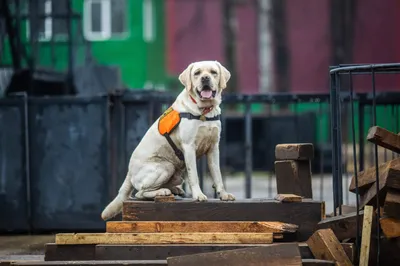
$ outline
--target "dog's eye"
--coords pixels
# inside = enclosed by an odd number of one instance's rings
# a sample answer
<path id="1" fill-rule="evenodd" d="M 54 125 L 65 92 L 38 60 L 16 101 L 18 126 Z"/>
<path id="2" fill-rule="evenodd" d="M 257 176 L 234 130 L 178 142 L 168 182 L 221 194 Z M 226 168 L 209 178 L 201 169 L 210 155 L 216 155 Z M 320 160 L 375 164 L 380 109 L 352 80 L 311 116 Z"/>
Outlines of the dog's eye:
<path id="1" fill-rule="evenodd" d="M 200 71 L 199 70 L 195 72 L 194 75 L 196 76 L 200 74 Z"/>
<path id="2" fill-rule="evenodd" d="M 213 70 L 211 72 L 212 75 L 217 75 L 217 72 Z"/>

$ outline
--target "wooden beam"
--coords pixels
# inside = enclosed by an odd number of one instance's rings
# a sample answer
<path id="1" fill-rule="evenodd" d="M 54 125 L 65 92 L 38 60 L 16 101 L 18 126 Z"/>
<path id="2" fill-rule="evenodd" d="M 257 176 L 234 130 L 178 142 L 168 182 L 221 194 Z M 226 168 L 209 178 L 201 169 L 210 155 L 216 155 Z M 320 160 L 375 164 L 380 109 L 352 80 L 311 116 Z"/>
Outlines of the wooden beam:
<path id="1" fill-rule="evenodd" d="M 95 260 L 95 245 L 58 245 L 54 243 L 46 243 L 45 246 L 45 261 L 64 261 L 73 260 L 77 261 L 88 260 Z"/>
<path id="2" fill-rule="evenodd" d="M 371 235 L 371 231 L 373 216 L 373 207 L 368 205 L 364 207 L 364 213 L 363 226 L 361 243 L 360 254 L 360 260 L 359 265 L 362 266 L 368 266 L 370 247 Z"/>
<path id="3" fill-rule="evenodd" d="M 342 215 L 356 212 L 357 209 L 356 206 L 348 205 L 341 205 L 342 211 Z M 327 217 L 332 217 L 334 216 L 334 212 L 333 212 L 329 214 L 327 214 Z M 339 207 L 336 208 L 336 213 L 339 214 Z"/>
<path id="4" fill-rule="evenodd" d="M 396 188 L 400 189 L 400 157 L 395 159 L 384 163 L 379 164 L 378 168 L 380 184 L 390 187 Z M 358 173 L 358 185 L 360 194 L 364 194 L 376 181 L 376 167 L 372 167 Z M 349 191 L 356 193 L 355 179 L 355 175 L 353 175 L 349 188 Z"/>
<path id="5" fill-rule="evenodd" d="M 351 261 L 347 256 L 339 241 L 331 229 L 320 229 L 313 234 L 307 241 L 307 243 L 313 254 L 316 259 L 323 259 L 336 261 L 336 265 L 340 266 L 345 265 L 352 265 Z"/>
<path id="6" fill-rule="evenodd" d="M 134 259 L 143 260 L 158 260 L 166 259 L 167 257 L 178 256 L 202 253 L 213 252 L 227 250 L 240 249 L 254 247 L 260 247 L 264 246 L 277 245 L 276 242 L 272 244 L 186 244 L 164 245 L 117 245 L 101 244 L 96 246 L 96 259 L 101 260 L 114 260 L 118 259 L 123 260 L 130 260 Z M 298 244 L 301 256 L 304 259 L 312 259 L 314 258 L 307 244 L 302 242 Z M 342 246 L 350 260 L 354 261 L 354 244 L 350 243 L 341 243 Z"/>
<path id="7" fill-rule="evenodd" d="M 185 222 L 175 221 L 145 221 L 141 222 L 131 221 L 111 221 L 106 223 L 106 231 L 109 233 L 165 233 L 174 232 L 178 233 L 201 232 L 222 232 L 263 233 L 293 233 L 297 231 L 298 227 L 297 225 L 278 222 L 248 222 L 244 221 L 240 222 L 222 221 L 189 221 Z"/>
<path id="8" fill-rule="evenodd" d="M 302 262 L 297 244 L 293 243 L 287 243 L 285 244 L 274 245 L 263 247 L 248 248 L 206 253 L 196 254 L 167 258 L 168 265 L 173 266 L 185 266 L 189 265 L 194 266 L 207 265 L 211 266 L 224 265 L 234 266 L 253 265 L 253 266 L 264 265 L 278 266 L 283 265 L 301 266 Z"/>
<path id="9" fill-rule="evenodd" d="M 367 205 L 371 205 L 377 208 L 376 204 L 377 204 L 376 200 L 377 192 L 377 183 L 374 183 L 364 194 L 360 195 L 360 201 L 359 203 L 360 209 Z M 379 197 L 380 205 L 383 206 L 385 199 L 387 191 L 387 188 L 384 183 L 380 183 L 379 186 L 380 186 L 379 191 Z"/>
<path id="10" fill-rule="evenodd" d="M 124 261 L 120 260 L 110 261 L 101 261 L 95 260 L 93 261 L 38 261 L 34 262 L 20 261 L 14 262 L 10 265 L 23 266 L 53 266 L 76 265 L 96 265 L 119 266 L 159 266 L 163 265 L 168 266 L 167 261 L 163 260 L 151 261 L 142 261 L 136 260 Z"/>
<path id="11" fill-rule="evenodd" d="M 334 266 L 336 265 L 334 261 L 325 260 L 313 259 L 302 259 L 302 265 L 305 266 Z"/>
<path id="12" fill-rule="evenodd" d="M 275 152 L 275 156 L 276 160 L 312 160 L 314 156 L 314 149 L 313 144 L 309 143 L 298 143 L 296 144 L 280 144 L 276 145 Z"/>
<path id="13" fill-rule="evenodd" d="M 306 240 L 314 231 L 316 226 L 324 217 L 325 208 L 324 202 L 316 201 L 305 199 L 301 202 L 294 202 L 289 204 L 281 203 L 275 200 L 259 199 L 254 199 L 238 200 L 234 202 L 226 202 L 215 199 L 211 199 L 206 202 L 199 202 L 187 199 L 181 200 L 174 202 L 169 202 L 157 203 L 146 201 L 142 201 L 130 200 L 123 203 L 123 220 L 126 221 L 252 221 L 277 221 L 299 225 L 298 232 L 298 241 Z"/>
<path id="14" fill-rule="evenodd" d="M 142 233 L 138 234 L 134 233 L 80 233 L 76 234 L 72 233 L 68 233 L 64 234 L 56 234 L 56 244 L 70 245 L 87 244 L 200 244 L 198 243 L 207 244 L 235 244 L 239 243 L 256 244 L 265 244 L 272 243 L 273 239 L 273 233 L 195 233 L 197 234 L 189 233 Z"/>
<path id="15" fill-rule="evenodd" d="M 277 194 L 274 199 L 279 201 L 280 202 L 285 202 L 283 203 L 292 202 L 300 202 L 302 201 L 302 197 L 294 194 Z"/>
<path id="16" fill-rule="evenodd" d="M 377 145 L 385 148 L 397 153 L 400 153 L 400 136 L 392 132 L 378 126 L 374 126 L 370 128 L 367 136 L 367 140 Z"/>
<path id="17" fill-rule="evenodd" d="M 388 216 L 393 218 L 400 219 L 400 191 L 398 190 L 392 189 L 388 189 L 386 195 L 384 203 L 384 213 Z"/>
<path id="18" fill-rule="evenodd" d="M 341 215 L 340 215 L 325 219 L 318 223 L 317 228 L 320 229 L 331 229 L 337 238 L 341 241 L 345 239 L 351 238 L 355 238 L 357 233 L 357 218 L 360 222 L 360 229 L 361 231 L 363 216 L 363 211 L 359 211 L 359 216 L 357 216 L 357 212 Z"/>
<path id="19" fill-rule="evenodd" d="M 398 219 L 387 217 L 382 217 L 381 219 L 380 217 L 380 222 L 381 228 L 386 238 L 388 238 L 388 239 L 400 237 L 400 220 Z"/>
<path id="20" fill-rule="evenodd" d="M 155 202 L 171 202 L 175 201 L 175 197 L 174 195 L 171 195 L 167 196 L 156 196 L 154 199 Z"/>
<path id="21" fill-rule="evenodd" d="M 305 198 L 312 198 L 312 193 L 311 170 L 310 161 L 303 161 L 288 160 L 284 161 L 275 161 L 275 170 L 277 186 L 277 190 L 278 194 L 293 194 L 301 196 Z"/>

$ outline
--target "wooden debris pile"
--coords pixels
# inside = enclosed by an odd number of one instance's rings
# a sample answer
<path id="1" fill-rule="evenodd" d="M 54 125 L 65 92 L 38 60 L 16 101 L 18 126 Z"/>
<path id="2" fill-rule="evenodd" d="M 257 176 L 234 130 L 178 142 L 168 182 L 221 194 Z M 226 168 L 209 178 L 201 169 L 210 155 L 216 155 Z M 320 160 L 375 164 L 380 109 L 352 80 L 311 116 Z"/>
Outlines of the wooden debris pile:
<path id="1" fill-rule="evenodd" d="M 360 265 L 376 265 L 377 261 L 377 239 L 378 234 L 376 221 L 378 210 L 381 217 L 379 221 L 380 227 L 380 234 L 383 235 L 379 241 L 380 245 L 380 265 L 400 265 L 400 157 L 389 161 L 381 163 L 376 167 L 372 167 L 353 175 L 348 191 L 359 194 L 359 211 L 357 216 L 357 209 L 353 206 L 342 206 L 342 215 L 327 218 L 318 224 L 318 229 L 330 229 L 339 241 L 356 243 L 357 229 L 358 222 L 360 230 L 358 234 L 361 238 L 360 248 L 359 261 L 354 261 Z M 394 133 L 380 127 L 376 126 L 369 129 L 367 140 L 377 145 L 398 153 L 400 152 L 400 135 Z M 379 184 L 375 181 L 378 173 Z M 379 206 L 377 206 L 377 197 L 379 197 Z"/>

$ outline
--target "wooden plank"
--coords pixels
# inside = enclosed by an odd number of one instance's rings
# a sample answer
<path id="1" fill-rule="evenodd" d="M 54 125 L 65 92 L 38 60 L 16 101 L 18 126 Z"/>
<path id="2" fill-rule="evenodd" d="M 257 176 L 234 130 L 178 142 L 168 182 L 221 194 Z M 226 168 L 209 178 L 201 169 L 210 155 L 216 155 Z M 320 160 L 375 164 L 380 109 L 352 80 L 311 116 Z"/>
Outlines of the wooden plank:
<path id="1" fill-rule="evenodd" d="M 379 178 L 380 184 L 385 185 L 389 187 L 396 188 L 400 189 L 400 158 L 396 158 L 396 159 L 386 162 L 379 164 L 378 168 L 379 174 Z M 364 194 L 376 181 L 376 167 L 372 167 L 358 173 L 358 185 L 360 194 Z M 353 175 L 349 188 L 349 191 L 356 193 L 355 184 L 355 175 Z"/>
<path id="2" fill-rule="evenodd" d="M 170 195 L 168 196 L 156 196 L 154 199 L 155 202 L 172 202 L 176 200 L 174 195 Z"/>
<path id="3" fill-rule="evenodd" d="M 384 213 L 388 216 L 393 218 L 400 219 L 400 191 L 398 190 L 392 189 L 388 189 L 386 195 L 384 203 Z"/>
<path id="4" fill-rule="evenodd" d="M 342 211 L 342 215 L 345 214 L 353 213 L 356 212 L 357 209 L 356 206 L 350 205 L 341 205 Z M 331 217 L 335 216 L 333 212 L 329 214 L 327 214 L 327 217 Z M 339 215 L 339 207 L 337 207 L 336 210 L 337 215 Z"/>
<path id="5" fill-rule="evenodd" d="M 278 194 L 293 194 L 301 196 L 305 198 L 312 198 L 312 191 L 311 172 L 310 161 L 303 161 L 288 160 L 284 161 L 275 161 L 275 170 L 277 186 L 277 190 Z"/>
<path id="6" fill-rule="evenodd" d="M 164 245 L 113 245 L 101 244 L 96 246 L 96 260 L 130 260 L 134 259 L 141 260 L 163 260 L 168 257 L 210 252 L 229 250 L 244 248 L 257 247 L 276 245 L 276 243 L 272 244 L 186 244 Z M 303 242 L 299 243 L 298 244 L 301 256 L 304 259 L 310 259 L 314 258 L 307 244 Z M 355 251 L 353 243 L 341 243 L 342 246 L 350 260 L 354 262 Z"/>
<path id="7" fill-rule="evenodd" d="M 305 266 L 335 266 L 335 262 L 333 261 L 326 260 L 312 259 L 302 259 L 302 265 Z"/>
<path id="8" fill-rule="evenodd" d="M 382 217 L 381 219 L 380 217 L 380 222 L 381 228 L 386 238 L 388 238 L 388 239 L 400 237 L 400 220 L 398 219 L 387 217 Z"/>
<path id="9" fill-rule="evenodd" d="M 141 222 L 131 221 L 113 221 L 111 222 L 107 222 L 106 229 L 108 233 L 165 233 L 174 232 L 178 233 L 201 232 L 227 232 L 258 233 L 293 233 L 297 231 L 298 227 L 297 225 L 279 222 L 253 222 L 241 221 L 237 222 L 227 221 L 189 221 L 185 222 L 175 221 L 145 221 Z"/>
<path id="10" fill-rule="evenodd" d="M 309 143 L 297 143 L 295 144 L 280 144 L 276 145 L 275 152 L 275 156 L 276 160 L 307 160 L 305 161 L 312 160 L 314 157 L 314 149 L 313 144 Z"/>
<path id="11" fill-rule="evenodd" d="M 186 244 L 164 245 L 113 245 L 101 244 L 96 246 L 96 260 L 130 260 L 134 259 L 141 260 L 162 260 L 172 256 L 178 256 L 202 253 L 236 249 L 245 248 L 265 246 L 276 245 L 275 243 L 273 244 Z M 301 256 L 304 259 L 309 259 L 314 258 L 307 244 L 303 242 L 298 243 Z M 350 260 L 354 261 L 354 243 L 341 243 L 342 246 Z"/>
<path id="12" fill-rule="evenodd" d="M 331 229 L 334 233 L 337 238 L 341 241 L 345 239 L 351 238 L 355 238 L 357 233 L 357 218 L 360 222 L 360 229 L 361 231 L 363 216 L 363 211 L 360 211 L 358 217 L 356 212 L 342 215 L 338 215 L 330 218 L 325 219 L 318 223 L 317 228 L 320 229 Z"/>
<path id="13" fill-rule="evenodd" d="M 379 126 L 374 126 L 370 128 L 367 136 L 367 140 L 377 145 L 385 148 L 397 153 L 400 153 L 400 136 Z"/>
<path id="14" fill-rule="evenodd" d="M 297 244 L 293 243 L 274 245 L 263 247 L 248 248 L 206 253 L 196 254 L 167 258 L 168 265 L 173 266 L 185 266 L 189 265 L 194 266 L 204 265 L 211 266 L 218 266 L 223 265 L 236 266 L 251 265 L 255 266 L 260 265 L 292 265 L 290 266 L 302 265 L 302 262 Z"/>
<path id="15" fill-rule="evenodd" d="M 287 203 L 288 202 L 300 202 L 302 201 L 302 197 L 294 194 L 278 194 L 275 196 L 275 200 L 277 200 L 281 202 Z"/>
<path id="16" fill-rule="evenodd" d="M 238 200 L 234 202 L 226 202 L 215 199 L 211 199 L 206 202 L 199 202 L 187 199 L 181 200 L 174 202 L 157 203 L 146 201 L 142 201 L 130 200 L 123 203 L 123 220 L 126 221 L 253 221 L 279 221 L 299 225 L 298 232 L 298 241 L 306 240 L 314 231 L 318 223 L 324 216 L 324 202 L 316 201 L 305 199 L 301 202 L 294 202 L 289 204 L 281 203 L 275 200 L 259 199 L 254 199 Z"/>
<path id="17" fill-rule="evenodd" d="M 359 203 L 360 209 L 367 205 L 371 205 L 375 208 L 377 208 L 376 204 L 377 204 L 376 200 L 377 190 L 377 185 L 375 182 L 364 194 L 360 195 L 360 201 Z M 381 207 L 384 203 L 387 192 L 387 188 L 384 183 L 380 183 L 379 186 L 380 186 L 379 191 L 379 199 Z"/>
<path id="18" fill-rule="evenodd" d="M 80 233 L 76 234 L 72 233 L 68 233 L 64 234 L 56 234 L 56 244 L 65 245 L 90 244 L 185 244 L 195 244 L 199 243 L 208 244 L 234 244 L 239 243 L 256 244 L 265 244 L 272 243 L 273 239 L 273 233 L 138 233 L 140 234 L 132 233 Z"/>
<path id="19" fill-rule="evenodd" d="M 307 241 L 307 243 L 315 258 L 318 259 L 323 259 L 336 261 L 336 265 L 340 266 L 345 265 L 352 265 L 351 261 L 347 256 L 339 241 L 336 237 L 334 233 L 331 229 L 320 229 L 313 234 Z"/>
<path id="20" fill-rule="evenodd" d="M 360 254 L 360 261 L 359 265 L 362 266 L 368 266 L 370 247 L 371 235 L 371 231 L 373 215 L 373 208 L 374 207 L 366 205 L 364 209 L 364 213 L 363 226 L 361 243 Z"/>
<path id="21" fill-rule="evenodd" d="M 45 246 L 45 254 L 44 261 L 63 261 L 74 260 L 78 261 L 89 260 L 95 260 L 95 245 L 58 245 L 54 243 L 46 243 Z"/>
<path id="22" fill-rule="evenodd" d="M 11 265 L 26 266 L 52 266 L 75 265 L 97 265 L 118 266 L 122 265 L 129 266 L 153 266 L 168 265 L 167 261 L 163 260 L 153 261 L 145 261 L 133 260 L 125 261 L 121 260 L 109 261 L 100 261 L 97 260 L 93 261 L 40 261 L 32 262 L 20 261 L 12 263 Z"/>

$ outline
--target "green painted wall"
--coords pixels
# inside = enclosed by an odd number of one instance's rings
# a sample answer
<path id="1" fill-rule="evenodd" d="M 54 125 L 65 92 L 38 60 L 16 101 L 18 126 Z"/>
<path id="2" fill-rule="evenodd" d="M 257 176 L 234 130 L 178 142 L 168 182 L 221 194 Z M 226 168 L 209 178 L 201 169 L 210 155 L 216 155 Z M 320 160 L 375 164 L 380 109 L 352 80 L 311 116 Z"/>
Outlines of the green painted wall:
<path id="1" fill-rule="evenodd" d="M 143 4 L 145 0 L 127 0 L 127 9 L 128 33 L 125 37 L 114 38 L 104 41 L 91 41 L 92 54 L 98 63 L 106 65 L 114 65 L 120 67 L 123 83 L 129 88 L 138 89 L 142 89 L 147 82 L 157 85 L 165 85 L 166 80 L 165 65 L 165 40 L 164 17 L 164 1 L 152 0 L 154 14 L 153 19 L 155 34 L 154 40 L 150 42 L 145 42 L 143 38 Z M 43 67 L 48 67 L 63 71 L 67 69 L 68 48 L 66 40 L 55 38 L 55 44 L 52 50 L 49 41 L 40 41 L 38 51 L 38 64 Z M 77 64 L 82 64 L 84 61 L 84 49 L 83 42 L 77 38 L 79 31 L 82 31 L 80 23 L 74 22 L 73 28 L 77 51 L 76 57 L 74 59 Z M 26 23 L 21 23 L 21 37 L 29 54 L 31 54 L 31 48 L 27 40 L 27 30 Z M 82 14 L 84 5 L 84 0 L 72 0 L 73 10 Z M 12 64 L 11 55 L 7 44 L 3 53 L 2 63 Z"/>

